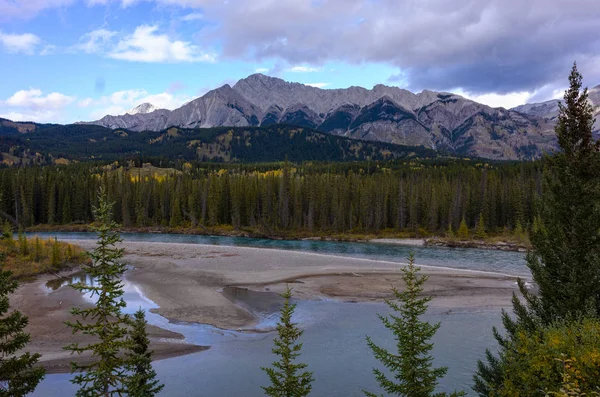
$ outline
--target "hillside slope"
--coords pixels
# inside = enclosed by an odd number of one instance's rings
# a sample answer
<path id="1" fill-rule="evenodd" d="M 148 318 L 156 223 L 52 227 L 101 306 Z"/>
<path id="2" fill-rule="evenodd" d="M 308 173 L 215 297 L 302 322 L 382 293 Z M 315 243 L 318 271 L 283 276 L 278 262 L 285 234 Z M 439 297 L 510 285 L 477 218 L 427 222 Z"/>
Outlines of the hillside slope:
<path id="1" fill-rule="evenodd" d="M 306 128 L 286 125 L 273 125 L 265 127 L 228 127 L 193 129 L 173 127 L 159 131 L 131 131 L 123 129 L 112 129 L 94 125 L 41 125 L 33 123 L 15 123 L 0 119 L 0 150 L 5 164 L 48 163 L 59 161 L 113 160 L 130 157 L 163 157 L 172 160 L 178 159 L 207 161 L 246 162 L 278 161 L 286 159 L 297 162 L 314 160 L 323 161 L 386 160 L 401 158 L 431 158 L 439 156 L 437 152 L 423 147 L 410 147 L 378 142 L 368 142 L 330 135 Z M 27 127 L 28 133 L 19 132 Z"/>

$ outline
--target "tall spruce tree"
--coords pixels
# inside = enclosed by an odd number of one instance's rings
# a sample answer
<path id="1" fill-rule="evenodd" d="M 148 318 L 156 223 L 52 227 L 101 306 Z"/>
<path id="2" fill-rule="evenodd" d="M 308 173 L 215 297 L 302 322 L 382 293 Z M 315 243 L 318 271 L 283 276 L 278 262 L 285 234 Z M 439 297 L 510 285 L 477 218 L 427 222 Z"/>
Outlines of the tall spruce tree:
<path id="1" fill-rule="evenodd" d="M 430 353 L 434 345 L 430 341 L 440 327 L 439 323 L 431 324 L 420 319 L 422 315 L 426 313 L 431 297 L 422 297 L 423 287 L 429 276 L 419 274 L 420 268 L 414 264 L 414 254 L 411 253 L 408 258 L 409 264 L 402 269 L 402 276 L 405 286 L 405 290 L 401 292 L 397 288 L 392 288 L 393 293 L 398 302 L 386 299 L 386 304 L 396 313 L 389 316 L 378 315 L 384 326 L 393 333 L 396 341 L 397 352 L 391 352 L 374 343 L 369 336 L 366 337 L 367 343 L 377 360 L 381 362 L 392 374 L 392 379 L 379 369 L 374 368 L 373 372 L 378 383 L 385 392 L 391 395 L 407 397 L 445 397 L 449 394 L 435 392 L 439 380 L 448 372 L 446 367 L 433 368 L 433 358 Z M 465 392 L 452 392 L 450 397 L 464 396 Z M 369 397 L 378 397 L 375 393 L 363 391 Z"/>
<path id="2" fill-rule="evenodd" d="M 98 207 L 94 209 L 96 223 L 95 230 L 98 234 L 97 247 L 89 254 L 93 262 L 82 269 L 90 278 L 96 281 L 92 286 L 81 283 L 72 286 L 80 292 L 88 293 L 97 300 L 93 307 L 85 309 L 73 308 L 70 313 L 80 318 L 73 322 L 66 322 L 75 334 L 79 332 L 97 337 L 95 342 L 85 345 L 74 343 L 64 348 L 76 353 L 92 352 L 93 363 L 82 365 L 72 362 L 72 370 L 82 372 L 74 377 L 73 383 L 80 385 L 77 396 L 103 396 L 122 395 L 124 391 L 124 383 L 127 378 L 124 354 L 129 346 L 127 337 L 128 326 L 131 322 L 130 317 L 120 311 L 124 308 L 122 276 L 126 268 L 119 260 L 123 254 L 123 250 L 114 246 L 122 240 L 114 230 L 117 225 L 112 221 L 112 204 L 108 199 L 106 191 L 101 188 Z"/>
<path id="3" fill-rule="evenodd" d="M 538 291 L 532 294 L 520 279 L 519 286 L 523 301 L 513 295 L 514 320 L 504 311 L 503 320 L 506 336 L 494 329 L 494 334 L 500 345 L 500 354 L 496 358 L 490 351 L 486 353 L 487 363 L 479 361 L 473 389 L 481 396 L 487 396 L 502 383 L 504 350 L 509 349 L 518 331 L 533 332 L 556 321 L 573 319 L 581 315 L 600 316 L 600 206 L 599 144 L 593 139 L 592 130 L 594 122 L 592 108 L 588 101 L 587 89 L 582 89 L 582 77 L 574 63 L 569 79 L 570 85 L 564 96 L 564 104 L 560 105 L 558 120 L 555 130 L 561 150 L 545 160 L 543 188 L 540 204 L 540 217 L 535 221 L 531 236 L 532 249 L 527 256 L 527 265 L 531 272 Z"/>
<path id="4" fill-rule="evenodd" d="M 30 334 L 23 332 L 28 323 L 28 318 L 18 311 L 14 310 L 9 313 L 9 295 L 17 289 L 18 285 L 11 272 L 2 269 L 5 254 L 1 254 L 0 259 L 0 397 L 21 397 L 33 392 L 45 375 L 45 369 L 36 365 L 41 355 L 36 353 L 32 354 L 28 352 L 15 356 L 16 351 L 23 349 L 30 340 Z"/>
<path id="5" fill-rule="evenodd" d="M 296 342 L 304 332 L 298 328 L 296 323 L 292 323 L 292 316 L 295 310 L 296 304 L 290 304 L 290 299 L 292 295 L 290 287 L 281 295 L 285 300 L 284 304 L 281 310 L 281 316 L 277 326 L 278 335 L 274 340 L 275 347 L 272 350 L 273 354 L 280 356 L 279 361 L 273 362 L 272 367 L 260 368 L 268 374 L 271 384 L 263 388 L 267 396 L 276 397 L 300 397 L 307 396 L 311 392 L 313 379 L 312 372 L 302 371 L 308 365 L 301 363 L 294 363 L 300 354 L 302 344 Z"/>
<path id="6" fill-rule="evenodd" d="M 147 322 L 145 318 L 145 312 L 141 309 L 134 313 L 132 328 L 129 335 L 130 341 L 130 351 L 127 356 L 127 367 L 129 374 L 125 387 L 127 394 L 131 397 L 151 397 L 157 395 L 164 387 L 156 377 L 157 375 L 152 366 L 152 351 L 149 350 L 149 341 L 146 330 Z"/>

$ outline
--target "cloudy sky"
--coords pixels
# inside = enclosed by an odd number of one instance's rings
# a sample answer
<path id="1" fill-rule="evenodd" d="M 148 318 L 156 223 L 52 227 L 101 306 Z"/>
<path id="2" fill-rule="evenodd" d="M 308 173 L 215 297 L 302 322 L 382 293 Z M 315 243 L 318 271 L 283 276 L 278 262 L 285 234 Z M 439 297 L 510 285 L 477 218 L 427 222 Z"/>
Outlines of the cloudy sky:
<path id="1" fill-rule="evenodd" d="M 0 118 L 62 123 L 99 118 L 106 114 L 120 114 L 145 101 L 171 110 L 211 89 L 258 72 L 325 88 L 343 88 L 353 85 L 369 88 L 380 83 L 402 87 L 418 92 L 424 89 L 452 91 L 490 105 L 507 107 L 562 96 L 571 63 L 576 60 L 588 86 L 600 85 L 600 0 L 194 0 L 0 0 Z"/>

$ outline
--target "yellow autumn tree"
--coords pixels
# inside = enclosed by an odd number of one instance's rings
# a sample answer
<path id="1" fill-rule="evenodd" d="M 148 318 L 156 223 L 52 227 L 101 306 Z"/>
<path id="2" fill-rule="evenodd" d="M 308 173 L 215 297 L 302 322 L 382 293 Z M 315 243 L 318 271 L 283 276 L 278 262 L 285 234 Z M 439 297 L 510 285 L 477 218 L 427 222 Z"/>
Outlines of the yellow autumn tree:
<path id="1" fill-rule="evenodd" d="M 561 390 L 577 391 L 580 395 L 593 396 L 600 388 L 600 354 L 598 350 L 600 343 L 600 319 L 584 319 L 550 327 L 537 331 L 532 334 L 520 330 L 502 360 L 502 370 L 504 377 L 502 384 L 491 391 L 490 396 L 499 397 L 531 396 L 540 395 L 545 391 L 550 395 L 561 395 Z"/>

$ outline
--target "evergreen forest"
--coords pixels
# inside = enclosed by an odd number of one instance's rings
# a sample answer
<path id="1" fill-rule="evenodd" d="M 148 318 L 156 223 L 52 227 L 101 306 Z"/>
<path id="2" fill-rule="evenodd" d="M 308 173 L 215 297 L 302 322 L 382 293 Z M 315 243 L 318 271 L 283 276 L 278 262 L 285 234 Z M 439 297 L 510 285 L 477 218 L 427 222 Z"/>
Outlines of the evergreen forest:
<path id="1" fill-rule="evenodd" d="M 68 225 L 87 224 L 93 220 L 92 209 L 96 204 L 98 188 L 104 186 L 110 200 L 115 202 L 114 220 L 126 227 L 149 227 L 192 228 L 207 232 L 217 227 L 239 230 L 250 230 L 266 236 L 336 233 L 407 233 L 418 236 L 453 234 L 464 222 L 468 228 L 495 234 L 509 234 L 532 226 L 536 210 L 536 199 L 541 193 L 541 162 L 527 163 L 485 163 L 465 160 L 327 163 L 312 162 L 296 163 L 290 162 L 243 164 L 226 164 L 181 162 L 171 163 L 169 168 L 155 166 L 140 160 L 123 162 L 4 168 L 0 170 L 0 214 L 20 228 L 42 225 Z"/>

